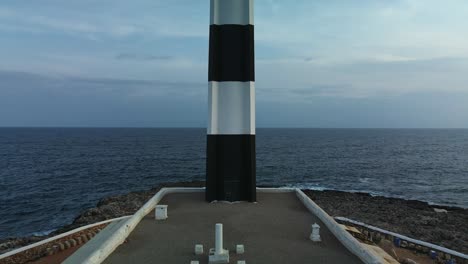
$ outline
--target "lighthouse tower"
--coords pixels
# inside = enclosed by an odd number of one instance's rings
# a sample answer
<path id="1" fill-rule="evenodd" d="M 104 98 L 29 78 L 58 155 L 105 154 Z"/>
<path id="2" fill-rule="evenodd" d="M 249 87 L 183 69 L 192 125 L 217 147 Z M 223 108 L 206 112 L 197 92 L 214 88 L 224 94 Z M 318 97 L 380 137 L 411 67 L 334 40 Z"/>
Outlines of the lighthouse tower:
<path id="1" fill-rule="evenodd" d="M 255 132 L 255 99 L 254 42 L 253 0 L 211 0 L 210 36 L 209 41 L 209 90 L 208 94 L 209 110 L 207 137 L 206 201 L 222 200 L 227 201 L 256 201 Z"/>

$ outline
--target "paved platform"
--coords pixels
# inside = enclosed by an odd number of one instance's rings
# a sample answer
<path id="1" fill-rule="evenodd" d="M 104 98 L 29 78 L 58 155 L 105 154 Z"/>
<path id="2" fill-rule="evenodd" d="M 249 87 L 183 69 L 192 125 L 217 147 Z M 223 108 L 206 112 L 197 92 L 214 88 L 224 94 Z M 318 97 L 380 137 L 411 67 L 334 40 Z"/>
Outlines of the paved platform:
<path id="1" fill-rule="evenodd" d="M 258 193 L 258 203 L 205 203 L 203 193 L 168 194 L 159 204 L 167 204 L 169 219 L 162 221 L 154 221 L 154 211 L 147 215 L 139 224 L 128 238 L 127 242 L 121 245 L 106 259 L 104 263 L 150 263 L 179 264 L 188 263 L 192 260 L 199 260 L 201 264 L 208 263 L 208 255 L 194 256 L 194 244 L 203 244 L 205 252 L 214 247 L 214 241 L 215 223 L 224 223 L 224 247 L 231 251 L 231 264 L 239 260 L 244 260 L 248 263 L 260 264 L 265 263 L 362 263 L 358 258 L 348 251 L 318 219 L 308 211 L 296 197 L 295 193 Z M 317 222 L 321 227 L 322 243 L 315 243 L 309 240 L 311 229 L 311 224 Z M 242 256 L 234 253 L 236 244 L 245 244 L 245 252 Z"/>

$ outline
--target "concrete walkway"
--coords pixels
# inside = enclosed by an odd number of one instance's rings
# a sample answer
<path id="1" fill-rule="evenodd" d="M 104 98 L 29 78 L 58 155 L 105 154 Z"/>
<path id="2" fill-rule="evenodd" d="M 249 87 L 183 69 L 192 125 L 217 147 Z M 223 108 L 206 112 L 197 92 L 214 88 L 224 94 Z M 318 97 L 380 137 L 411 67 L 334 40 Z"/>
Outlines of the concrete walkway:
<path id="1" fill-rule="evenodd" d="M 154 211 L 146 216 L 129 236 L 128 242 L 121 245 L 103 263 L 156 263 L 173 264 L 188 263 L 192 260 L 198 260 L 202 263 L 207 263 L 207 255 L 194 256 L 194 244 L 204 244 L 205 253 L 214 246 L 214 224 L 219 223 L 224 223 L 224 246 L 231 251 L 231 264 L 239 260 L 244 260 L 248 263 L 260 264 L 265 263 L 363 263 L 352 254 L 326 229 L 324 225 L 303 206 L 294 193 L 258 193 L 258 203 L 237 203 L 233 204 L 219 203 L 210 204 L 205 202 L 203 193 L 188 193 L 186 194 L 169 194 L 159 203 L 169 205 L 168 210 L 169 219 L 163 221 L 154 221 Z M 311 229 L 310 225 L 315 222 L 322 226 L 321 233 L 323 243 L 314 243 L 308 239 Z M 244 244 L 246 252 L 242 256 L 234 253 L 236 244 Z"/>

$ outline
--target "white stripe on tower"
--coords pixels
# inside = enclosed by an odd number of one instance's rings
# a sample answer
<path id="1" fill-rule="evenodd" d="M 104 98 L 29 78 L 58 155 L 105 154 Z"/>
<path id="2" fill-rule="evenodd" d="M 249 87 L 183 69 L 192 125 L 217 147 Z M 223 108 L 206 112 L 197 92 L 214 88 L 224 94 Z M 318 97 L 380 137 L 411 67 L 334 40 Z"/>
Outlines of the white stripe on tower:
<path id="1" fill-rule="evenodd" d="M 254 25 L 254 8 L 253 1 L 249 0 L 211 0 L 210 25 L 226 25 L 230 24 L 237 25 Z"/>
<path id="2" fill-rule="evenodd" d="M 209 85 L 209 116 L 208 121 L 209 125 L 208 130 L 209 135 L 223 134 L 226 135 L 241 135 L 246 134 L 255 135 L 255 91 L 254 82 L 210 82 Z"/>
<path id="3" fill-rule="evenodd" d="M 209 111 L 207 135 L 207 160 L 206 197 L 207 201 L 220 200 L 236 201 L 241 200 L 256 201 L 255 160 L 255 96 L 254 47 L 253 0 L 211 0 L 209 67 Z"/>

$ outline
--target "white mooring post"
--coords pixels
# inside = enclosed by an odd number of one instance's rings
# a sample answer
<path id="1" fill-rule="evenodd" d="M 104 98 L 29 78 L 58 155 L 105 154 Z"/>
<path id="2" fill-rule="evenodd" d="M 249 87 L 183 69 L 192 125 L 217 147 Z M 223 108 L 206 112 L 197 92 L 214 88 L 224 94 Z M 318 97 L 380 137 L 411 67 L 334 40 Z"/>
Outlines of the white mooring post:
<path id="1" fill-rule="evenodd" d="M 311 240 L 315 242 L 319 242 L 321 241 L 320 232 L 320 226 L 316 223 L 315 222 L 312 226 L 312 232 L 310 236 L 310 240 Z"/>
<path id="2" fill-rule="evenodd" d="M 210 249 L 209 259 L 209 263 L 212 264 L 225 263 L 229 263 L 229 251 L 223 248 L 223 225 L 219 223 L 215 225 L 215 248 Z"/>
<path id="3" fill-rule="evenodd" d="M 216 223 L 215 238 L 215 254 L 217 255 L 221 255 L 223 252 L 223 225 L 218 223 L 217 225 Z"/>

